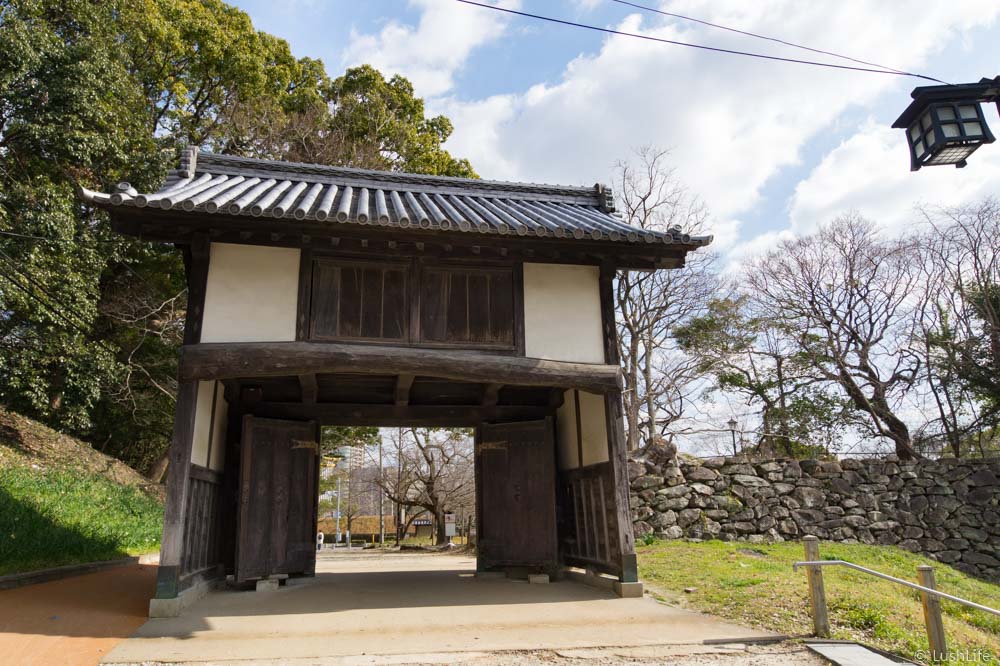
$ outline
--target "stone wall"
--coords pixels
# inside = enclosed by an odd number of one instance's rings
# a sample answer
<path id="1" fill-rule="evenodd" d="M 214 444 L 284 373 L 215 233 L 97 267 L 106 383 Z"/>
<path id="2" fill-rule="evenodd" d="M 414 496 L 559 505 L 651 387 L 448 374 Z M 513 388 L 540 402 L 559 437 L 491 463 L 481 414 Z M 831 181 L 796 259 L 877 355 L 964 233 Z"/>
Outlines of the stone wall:
<path id="1" fill-rule="evenodd" d="M 806 534 L 845 543 L 890 544 L 924 554 L 979 577 L 1000 581 L 1000 460 L 965 461 L 950 459 L 904 463 L 892 456 L 878 460 L 804 461 L 786 460 L 753 461 L 742 458 L 631 460 L 629 464 L 632 515 L 637 540 L 650 532 L 662 538 L 716 539 L 760 542 L 796 539 Z"/>

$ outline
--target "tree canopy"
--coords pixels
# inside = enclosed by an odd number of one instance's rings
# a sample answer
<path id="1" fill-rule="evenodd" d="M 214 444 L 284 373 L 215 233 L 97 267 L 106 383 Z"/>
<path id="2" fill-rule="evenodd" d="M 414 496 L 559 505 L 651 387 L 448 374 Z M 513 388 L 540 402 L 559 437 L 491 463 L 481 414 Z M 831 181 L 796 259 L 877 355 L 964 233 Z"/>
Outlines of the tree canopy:
<path id="1" fill-rule="evenodd" d="M 319 60 L 294 57 L 285 41 L 255 29 L 246 13 L 217 0 L 0 0 L 0 403 L 88 440 L 139 469 L 149 469 L 165 450 L 172 424 L 177 348 L 181 341 L 186 297 L 182 262 L 175 249 L 124 238 L 112 233 L 105 214 L 81 203 L 74 194 L 78 185 L 105 190 L 126 179 L 142 191 L 157 187 L 185 144 L 235 154 L 437 174 L 476 176 L 467 161 L 454 158 L 441 146 L 453 129 L 447 117 L 426 118 L 422 101 L 404 77 L 386 78 L 372 67 L 361 65 L 332 80 Z"/>

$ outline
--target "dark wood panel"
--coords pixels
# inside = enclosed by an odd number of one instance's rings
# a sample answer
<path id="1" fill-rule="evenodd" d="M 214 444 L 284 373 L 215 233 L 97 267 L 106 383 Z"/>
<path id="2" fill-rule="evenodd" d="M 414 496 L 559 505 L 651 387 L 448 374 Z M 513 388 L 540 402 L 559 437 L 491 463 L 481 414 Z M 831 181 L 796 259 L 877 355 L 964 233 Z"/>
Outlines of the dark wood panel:
<path id="1" fill-rule="evenodd" d="M 186 576 L 219 565 L 222 558 L 219 550 L 221 517 L 221 474 L 192 464 L 190 468 L 190 491 L 188 496 L 184 554 L 181 575 Z"/>
<path id="2" fill-rule="evenodd" d="M 515 297 L 513 268 L 486 269 L 482 268 L 424 266 L 420 275 L 421 341 L 515 349 Z"/>
<path id="3" fill-rule="evenodd" d="M 614 470 L 611 464 L 606 462 L 566 471 L 559 472 L 560 485 L 559 540 L 563 560 L 568 564 L 590 568 L 620 576 L 622 567 L 622 552 L 618 544 L 615 529 L 617 518 L 615 509 Z"/>
<path id="4" fill-rule="evenodd" d="M 555 499 L 556 487 L 555 455 L 552 418 L 525 423 L 484 424 L 480 427 L 476 452 L 477 484 L 481 486 L 478 555 L 482 569 L 525 566 L 552 572 L 557 566 L 557 537 Z"/>
<path id="5" fill-rule="evenodd" d="M 339 315 L 340 270 L 337 266 L 323 262 L 315 262 L 313 271 L 311 295 L 311 314 L 309 318 L 311 323 L 311 336 L 323 338 L 336 336 L 339 329 Z"/>
<path id="6" fill-rule="evenodd" d="M 408 305 L 407 280 L 408 264 L 315 258 L 310 293 L 310 338 L 320 340 L 380 340 L 405 341 L 408 336 Z"/>
<path id="7" fill-rule="evenodd" d="M 315 558 L 313 543 L 316 515 L 316 471 L 318 464 L 317 430 L 314 423 L 268 419 L 245 416 L 243 424 L 243 438 L 241 456 L 241 475 L 240 512 L 237 532 L 236 581 L 246 581 L 274 574 L 310 573 L 314 570 Z"/>

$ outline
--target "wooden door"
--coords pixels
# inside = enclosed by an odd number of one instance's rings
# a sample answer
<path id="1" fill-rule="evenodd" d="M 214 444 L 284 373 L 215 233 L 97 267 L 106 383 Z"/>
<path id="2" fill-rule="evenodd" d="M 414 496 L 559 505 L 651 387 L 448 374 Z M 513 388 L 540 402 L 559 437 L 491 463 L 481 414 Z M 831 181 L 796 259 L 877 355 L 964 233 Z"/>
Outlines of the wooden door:
<path id="1" fill-rule="evenodd" d="M 315 571 L 315 540 L 319 461 L 317 427 L 314 422 L 283 421 L 246 416 L 243 423 L 242 440 L 240 502 L 237 530 L 236 580 L 240 582 L 278 574 L 311 573 Z"/>
<path id="2" fill-rule="evenodd" d="M 552 571 L 557 565 L 557 542 L 555 508 L 556 471 L 552 419 L 503 424 L 482 424 L 477 432 L 476 453 L 478 520 L 479 569 L 520 566 Z"/>

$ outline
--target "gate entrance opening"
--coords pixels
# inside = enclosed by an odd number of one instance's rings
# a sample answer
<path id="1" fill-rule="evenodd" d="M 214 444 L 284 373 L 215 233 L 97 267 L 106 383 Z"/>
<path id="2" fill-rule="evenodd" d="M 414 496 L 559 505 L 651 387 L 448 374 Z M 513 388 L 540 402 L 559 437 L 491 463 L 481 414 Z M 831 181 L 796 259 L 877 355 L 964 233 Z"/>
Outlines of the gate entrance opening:
<path id="1" fill-rule="evenodd" d="M 712 241 L 676 229 L 638 229 L 614 215 L 614 196 L 607 186 L 573 187 L 510 183 L 299 164 L 216 155 L 190 148 L 158 192 L 139 194 L 126 182 L 110 193 L 81 190 L 86 202 L 108 210 L 115 230 L 150 241 L 171 242 L 184 252 L 188 298 L 156 597 L 151 603 L 152 615 L 176 615 L 199 591 L 228 574 L 239 579 L 309 573 L 315 564 L 317 425 L 406 425 L 475 427 L 480 569 L 524 567 L 550 570 L 570 565 L 613 576 L 621 585 L 636 581 L 623 427 L 614 284 L 616 271 L 669 269 L 683 265 L 686 254 Z"/>

